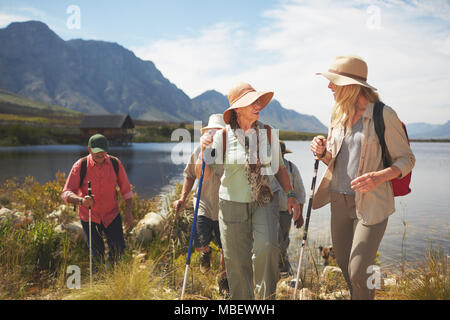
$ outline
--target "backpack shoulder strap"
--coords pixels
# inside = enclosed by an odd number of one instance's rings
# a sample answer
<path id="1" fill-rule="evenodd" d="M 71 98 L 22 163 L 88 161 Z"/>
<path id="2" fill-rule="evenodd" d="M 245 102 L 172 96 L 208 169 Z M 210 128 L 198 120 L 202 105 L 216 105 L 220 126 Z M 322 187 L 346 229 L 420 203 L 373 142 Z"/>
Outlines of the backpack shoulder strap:
<path id="1" fill-rule="evenodd" d="M 226 143 L 227 137 L 226 135 L 227 131 L 226 127 L 222 129 L 222 137 L 223 143 L 222 147 L 223 155 L 223 162 L 225 162 Z M 264 126 L 267 131 L 267 135 L 269 143 L 270 146 L 271 144 L 271 127 L 268 125 L 264 125 Z"/>
<path id="2" fill-rule="evenodd" d="M 82 158 L 80 174 L 80 182 L 79 187 L 81 188 L 82 185 L 87 171 L 87 156 L 83 158 Z M 118 159 L 115 157 L 110 155 L 110 158 L 117 178 L 118 178 L 119 166 Z"/>
<path id="3" fill-rule="evenodd" d="M 110 159 L 114 168 L 116 175 L 118 175 L 119 170 L 119 166 L 118 159 L 115 157 L 110 155 Z"/>
<path id="4" fill-rule="evenodd" d="M 79 187 L 80 189 L 82 185 L 85 177 L 86 176 L 87 168 L 87 156 L 85 157 L 83 157 L 81 161 L 80 179 Z"/>
<path id="5" fill-rule="evenodd" d="M 222 146 L 223 164 L 225 161 L 226 144 L 227 137 L 226 135 L 227 131 L 226 127 L 222 129 L 222 138 L 223 142 Z"/>
<path id="6" fill-rule="evenodd" d="M 267 134 L 269 145 L 271 146 L 272 141 L 271 138 L 271 127 L 268 125 L 264 125 L 265 129 L 267 130 Z"/>
<path id="7" fill-rule="evenodd" d="M 116 177 L 118 178 L 119 170 L 119 166 L 118 159 L 116 157 L 109 155 L 111 156 L 109 156 L 115 172 L 116 173 Z"/>
<path id="8" fill-rule="evenodd" d="M 385 168 L 389 167 L 391 163 L 390 158 L 388 152 L 384 134 L 385 134 L 385 125 L 383 115 L 383 111 L 384 105 L 385 104 L 380 101 L 375 103 L 373 113 L 373 120 L 376 133 L 378 137 L 382 152 L 382 158 L 383 164 Z"/>

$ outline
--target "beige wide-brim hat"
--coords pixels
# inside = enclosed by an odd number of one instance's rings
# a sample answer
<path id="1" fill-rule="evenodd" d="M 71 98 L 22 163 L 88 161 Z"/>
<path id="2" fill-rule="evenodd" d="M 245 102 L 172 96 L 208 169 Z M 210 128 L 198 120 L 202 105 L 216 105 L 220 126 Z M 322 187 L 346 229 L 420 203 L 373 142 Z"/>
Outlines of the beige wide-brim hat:
<path id="1" fill-rule="evenodd" d="M 250 84 L 246 83 L 240 83 L 234 87 L 229 91 L 228 98 L 230 106 L 223 114 L 223 119 L 226 124 L 230 124 L 231 114 L 231 110 L 239 108 L 246 107 L 250 105 L 259 99 L 262 107 L 261 110 L 270 102 L 274 94 L 273 92 L 266 92 L 256 91 Z"/>
<path id="2" fill-rule="evenodd" d="M 323 76 L 336 85 L 341 86 L 356 84 L 364 86 L 372 89 L 377 90 L 376 88 L 372 86 L 367 83 L 368 68 L 366 63 L 361 57 L 354 55 L 348 55 L 344 56 L 340 56 L 336 57 L 332 64 L 327 72 L 320 72 L 315 74 Z"/>
<path id="3" fill-rule="evenodd" d="M 223 115 L 221 114 L 212 114 L 209 118 L 208 125 L 205 127 L 201 128 L 201 133 L 203 134 L 206 130 L 211 129 L 220 129 L 225 128 L 226 125 L 223 119 Z"/>

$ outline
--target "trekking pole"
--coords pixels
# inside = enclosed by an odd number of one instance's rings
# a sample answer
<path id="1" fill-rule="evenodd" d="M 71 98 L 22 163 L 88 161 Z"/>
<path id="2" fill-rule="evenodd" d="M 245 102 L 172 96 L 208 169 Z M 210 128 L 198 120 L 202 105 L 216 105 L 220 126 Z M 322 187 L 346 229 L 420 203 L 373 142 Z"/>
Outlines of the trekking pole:
<path id="1" fill-rule="evenodd" d="M 89 265 L 90 273 L 90 286 L 92 286 L 92 243 L 91 220 L 91 207 L 89 204 L 89 261 L 90 267 Z M 90 198 L 92 195 L 91 187 L 91 183 L 92 182 L 88 181 L 88 194 Z"/>
<path id="2" fill-rule="evenodd" d="M 200 177 L 197 195 L 196 203 L 192 225 L 190 238 L 187 258 L 185 271 L 182 290 L 181 296 L 181 300 L 182 300 L 184 296 L 187 279 L 188 271 L 190 263 L 191 256 L 192 250 L 192 246 L 195 229 L 196 224 L 199 205 L 204 174 L 205 168 L 205 161 L 203 158 L 202 163 L 201 175 Z"/>
<path id="3" fill-rule="evenodd" d="M 293 296 L 293 300 L 297 299 L 296 298 L 296 294 L 298 286 L 300 272 L 302 260 L 303 252 L 306 242 L 308 231 L 309 224 L 312 205 L 312 200 L 313 200 L 316 181 L 319 163 L 319 159 L 316 159 L 314 165 L 314 174 L 312 182 L 311 190 L 311 194 L 309 200 L 306 219 L 305 223 L 304 232 L 300 253 L 297 271 L 296 281 Z"/>

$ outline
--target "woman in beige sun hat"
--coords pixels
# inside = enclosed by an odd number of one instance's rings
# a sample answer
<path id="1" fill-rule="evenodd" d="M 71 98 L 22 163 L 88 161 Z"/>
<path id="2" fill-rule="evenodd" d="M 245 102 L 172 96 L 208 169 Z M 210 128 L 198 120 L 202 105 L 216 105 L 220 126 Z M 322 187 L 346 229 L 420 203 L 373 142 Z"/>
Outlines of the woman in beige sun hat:
<path id="1" fill-rule="evenodd" d="M 219 225 L 231 298 L 248 300 L 254 298 L 255 285 L 257 297 L 263 299 L 274 299 L 279 275 L 278 267 L 280 251 L 278 241 L 278 191 L 282 188 L 289 194 L 288 209 L 296 220 L 301 216 L 298 203 L 286 169 L 284 165 L 276 133 L 259 121 L 260 111 L 269 103 L 273 96 L 273 92 L 256 91 L 249 83 L 240 83 L 231 89 L 228 95 L 230 107 L 222 114 L 227 127 L 216 133 L 213 138 L 202 138 L 201 143 L 206 159 L 213 149 L 216 157 L 206 163 L 205 178 L 221 169 L 223 170 L 219 192 Z M 197 161 L 197 176 L 201 169 L 201 161 Z"/>
<path id="2" fill-rule="evenodd" d="M 328 166 L 313 201 L 313 208 L 317 209 L 331 202 L 331 231 L 333 247 L 337 262 L 349 287 L 352 299 L 374 299 L 376 289 L 368 279 L 373 274 L 368 271 L 373 264 L 390 215 L 395 211 L 393 191 L 390 180 L 407 175 L 413 168 L 415 160 L 401 123 L 393 109 L 381 103 L 375 88 L 367 83 L 368 68 L 366 62 L 357 55 L 337 56 L 328 71 L 319 73 L 330 81 L 328 86 L 334 95 L 334 105 L 327 140 L 319 136 L 314 138 L 310 147 L 315 156 Z M 374 127 L 374 109 L 381 108 L 385 124 L 385 138 L 392 165 L 384 168 L 380 143 Z"/>

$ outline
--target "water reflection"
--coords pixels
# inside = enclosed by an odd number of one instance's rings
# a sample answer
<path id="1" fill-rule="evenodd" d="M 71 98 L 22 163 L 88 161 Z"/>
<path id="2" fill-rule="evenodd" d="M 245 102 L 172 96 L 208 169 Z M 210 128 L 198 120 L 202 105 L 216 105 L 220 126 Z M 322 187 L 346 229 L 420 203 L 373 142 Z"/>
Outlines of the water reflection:
<path id="1" fill-rule="evenodd" d="M 435 247 L 439 245 L 445 254 L 449 254 L 450 240 L 449 218 L 450 206 L 450 198 L 447 193 L 450 188 L 450 143 L 411 143 L 412 148 L 416 156 L 416 165 L 413 172 L 411 185 L 412 193 L 408 196 L 396 198 L 396 212 L 389 219 L 387 229 L 379 250 L 381 254 L 380 259 L 382 263 L 400 262 L 404 253 L 408 260 L 422 259 L 432 243 Z M 159 194 L 164 186 L 173 186 L 176 181 L 181 182 L 183 178 L 183 171 L 194 146 L 189 143 L 178 144 L 168 143 L 140 143 L 125 147 L 112 147 L 109 153 L 118 157 L 124 165 L 130 181 L 135 187 L 136 192 L 142 197 L 149 198 Z M 59 171 L 68 174 L 73 164 L 80 158 L 88 154 L 86 146 L 44 146 L 9 148 L 0 148 L 0 183 L 9 178 L 16 177 L 22 179 L 30 175 L 35 177 L 39 182 L 44 183 L 55 178 L 55 174 Z M 309 141 L 287 141 L 286 146 L 294 152 L 285 156 L 299 167 L 308 197 L 313 173 L 314 160 L 309 149 Z M 324 245 L 331 244 L 330 229 L 330 209 L 328 205 L 312 212 L 308 240 L 311 244 Z M 300 247 L 297 240 L 303 235 L 295 229 L 291 229 L 291 249 L 295 257 L 295 252 Z M 321 163 L 317 177 L 322 177 L 326 167 Z M 172 156 L 173 149 L 177 159 L 181 157 L 182 161 L 174 162 Z M 402 238 L 406 222 L 406 239 Z"/>
<path id="2" fill-rule="evenodd" d="M 380 254 L 380 260 L 383 264 L 398 263 L 404 255 L 407 261 L 412 261 L 424 258 L 427 251 L 432 243 L 434 248 L 440 247 L 445 254 L 449 254 L 450 242 L 450 230 L 449 226 L 450 200 L 448 193 L 450 186 L 449 174 L 450 170 L 450 143 L 412 143 L 411 147 L 416 157 L 416 162 L 412 175 L 411 185 L 412 193 L 403 197 L 395 197 L 396 212 L 390 216 L 387 228 L 379 249 Z M 310 192 L 310 185 L 313 174 L 313 159 L 309 150 L 309 142 L 303 141 L 287 141 L 285 146 L 294 152 L 285 156 L 299 167 L 308 197 Z M 330 226 L 330 206 L 328 205 L 317 210 L 312 211 L 308 235 L 309 242 L 319 245 L 331 245 Z M 297 241 L 303 234 L 291 228 L 291 237 L 296 244 L 290 247 L 294 256 L 300 246 Z M 322 177 L 326 168 L 321 162 L 319 169 L 318 177 Z M 306 205 L 303 214 L 306 216 Z M 405 231 L 407 236 L 402 238 Z"/>
<path id="3" fill-rule="evenodd" d="M 148 198 L 155 196 L 161 191 L 162 187 L 172 184 L 176 181 L 181 181 L 183 169 L 193 147 L 190 143 L 180 144 L 176 147 L 182 151 L 182 164 L 177 164 L 172 161 L 171 153 L 176 144 L 168 143 L 154 143 L 133 144 L 129 147 L 111 147 L 109 153 L 119 158 L 124 166 L 130 181 L 134 186 L 136 191 L 140 196 Z M 71 145 L 72 146 L 42 146 L 7 148 L 0 148 L 0 183 L 15 176 L 21 180 L 28 176 L 34 176 L 38 182 L 44 183 L 55 178 L 57 172 L 63 172 L 68 175 L 74 163 L 81 158 L 88 155 L 87 147 Z"/>

